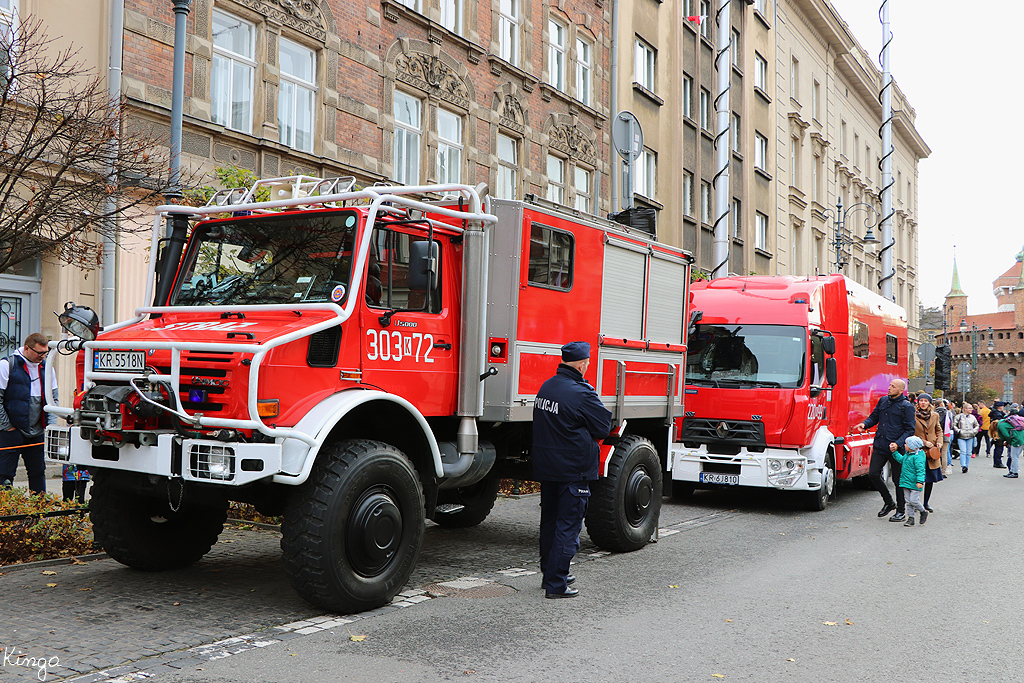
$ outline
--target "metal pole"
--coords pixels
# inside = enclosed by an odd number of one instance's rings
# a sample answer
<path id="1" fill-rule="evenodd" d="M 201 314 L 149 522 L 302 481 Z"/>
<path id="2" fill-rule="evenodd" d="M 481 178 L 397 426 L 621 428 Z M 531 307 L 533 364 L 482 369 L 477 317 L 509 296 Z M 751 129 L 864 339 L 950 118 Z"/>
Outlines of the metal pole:
<path id="1" fill-rule="evenodd" d="M 972 371 L 977 371 L 977 365 L 978 329 L 976 323 L 972 323 Z"/>
<path id="2" fill-rule="evenodd" d="M 729 91 L 731 83 L 731 13 L 730 0 L 720 0 L 716 16 L 716 37 L 717 51 L 715 66 L 717 70 L 716 123 L 715 149 L 716 155 L 716 173 L 713 180 L 715 211 L 713 246 L 713 258 L 714 266 L 711 273 L 712 279 L 728 276 L 729 270 L 729 219 L 731 194 L 729 176 L 731 150 L 730 137 L 730 102 Z"/>
<path id="3" fill-rule="evenodd" d="M 893 266 L 893 251 L 895 244 L 892 221 L 894 214 L 892 207 L 892 156 L 894 152 L 892 144 L 892 78 L 890 64 L 890 51 L 889 46 L 892 40 L 889 21 L 889 0 L 883 0 L 881 7 L 882 35 L 881 61 L 882 65 L 882 87 L 881 91 L 882 121 L 881 135 L 882 139 L 881 181 L 882 223 L 881 229 L 882 235 L 881 267 L 882 275 L 879 284 L 882 296 L 895 302 L 893 292 L 893 281 L 895 273 Z"/>
<path id="4" fill-rule="evenodd" d="M 842 199 L 840 196 L 837 201 L 836 210 L 836 216 L 834 221 L 835 237 L 836 261 L 837 273 L 843 270 L 842 252 L 843 240 L 842 232 L 843 228 Z"/>
<path id="5" fill-rule="evenodd" d="M 165 195 L 169 203 L 175 199 L 179 199 L 183 196 L 180 179 L 180 166 L 183 108 L 184 72 L 187 20 L 190 9 L 191 0 L 173 0 L 175 19 L 171 115 L 170 164 L 169 190 Z"/>
<path id="6" fill-rule="evenodd" d="M 102 241 L 102 250 L 103 262 L 101 280 L 102 287 L 100 311 L 101 324 L 105 327 L 116 323 L 117 243 L 115 235 L 118 221 L 116 200 L 109 195 L 104 199 L 103 212 L 107 226 Z M 121 98 L 121 83 L 123 48 L 123 32 L 124 0 L 112 0 L 109 19 L 110 41 L 108 52 L 108 94 L 112 103 L 119 106 Z M 116 185 L 116 162 L 119 150 L 119 116 L 114 122 L 115 131 L 108 144 L 107 157 L 108 161 L 105 173 L 111 185 Z"/>
<path id="7" fill-rule="evenodd" d="M 610 66 L 611 76 L 610 99 L 610 111 L 614 117 L 617 113 L 617 89 L 619 84 L 618 73 L 618 51 L 619 47 L 617 38 L 618 30 L 619 0 L 612 0 L 611 37 L 611 62 Z M 619 211 L 619 194 L 616 190 L 616 182 L 618 174 L 613 171 L 618 161 L 618 155 L 613 146 L 609 146 L 609 153 L 610 160 L 609 169 L 611 197 L 612 202 L 611 211 L 614 213 Z M 595 193 L 595 207 L 598 200 Z"/>

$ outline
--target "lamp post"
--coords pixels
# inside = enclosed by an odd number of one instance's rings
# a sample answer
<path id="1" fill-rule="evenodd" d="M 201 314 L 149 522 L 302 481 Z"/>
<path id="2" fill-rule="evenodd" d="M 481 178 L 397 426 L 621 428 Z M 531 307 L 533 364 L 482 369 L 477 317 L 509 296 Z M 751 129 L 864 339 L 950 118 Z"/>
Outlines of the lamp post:
<path id="1" fill-rule="evenodd" d="M 971 359 L 972 371 L 976 371 L 978 362 L 978 332 L 979 328 L 976 323 L 972 322 L 969 329 L 965 319 L 961 319 L 960 328 L 961 333 L 966 333 L 970 328 L 971 337 L 972 361 Z M 989 335 L 987 346 L 987 350 L 992 351 L 995 347 L 992 337 L 993 327 L 989 326 L 987 331 Z"/>
<path id="2" fill-rule="evenodd" d="M 837 271 L 843 271 L 849 262 L 846 249 L 856 243 L 878 243 L 874 233 L 879 217 L 877 210 L 870 204 L 862 202 L 852 205 L 844 210 L 841 198 L 838 198 L 835 210 L 827 209 L 823 212 L 825 216 L 833 218 L 834 224 L 834 237 L 830 244 L 835 248 Z M 863 238 L 845 234 L 845 227 L 847 216 L 854 211 L 859 209 L 863 209 L 870 212 L 864 223 L 866 232 Z"/>

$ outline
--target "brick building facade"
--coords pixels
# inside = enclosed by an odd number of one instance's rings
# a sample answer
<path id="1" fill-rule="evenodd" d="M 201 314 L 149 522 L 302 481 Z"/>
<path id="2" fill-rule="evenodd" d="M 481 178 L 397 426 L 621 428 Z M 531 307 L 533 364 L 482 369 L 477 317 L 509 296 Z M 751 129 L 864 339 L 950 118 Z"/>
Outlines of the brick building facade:
<path id="1" fill-rule="evenodd" d="M 1022 249 L 1011 267 L 993 281 L 993 293 L 998 301 L 996 313 L 969 314 L 966 294 L 962 291 L 955 262 L 951 290 L 945 299 L 943 311 L 946 323 L 946 332 L 936 336 L 936 344 L 947 342 L 951 347 L 954 369 L 962 362 L 971 362 L 977 352 L 977 368 L 974 374 L 974 381 L 995 392 L 1002 400 L 1024 402 L 1024 382 L 1018 379 L 1024 360 L 1024 272 L 1022 268 L 1024 253 Z"/>
<path id="2" fill-rule="evenodd" d="M 302 173 L 322 177 L 352 175 L 360 185 L 393 181 L 416 185 L 436 182 L 487 183 L 493 195 L 521 197 L 530 192 L 596 215 L 607 212 L 609 5 L 601 0 L 532 3 L 525 0 L 387 0 L 370 4 L 322 0 L 195 0 L 189 17 L 184 108 L 183 165 L 206 171 L 235 164 L 265 178 Z M 125 16 L 124 94 L 137 110 L 134 125 L 150 126 L 166 136 L 172 81 L 173 17 L 168 0 L 127 0 Z"/>

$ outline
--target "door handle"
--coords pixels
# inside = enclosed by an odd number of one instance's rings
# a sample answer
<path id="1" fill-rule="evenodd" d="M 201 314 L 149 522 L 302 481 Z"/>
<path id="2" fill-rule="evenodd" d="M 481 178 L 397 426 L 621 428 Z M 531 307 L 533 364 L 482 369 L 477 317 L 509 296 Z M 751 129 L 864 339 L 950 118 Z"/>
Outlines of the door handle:
<path id="1" fill-rule="evenodd" d="M 446 342 L 439 342 L 433 344 L 433 348 L 438 349 L 451 350 L 453 344 Z"/>

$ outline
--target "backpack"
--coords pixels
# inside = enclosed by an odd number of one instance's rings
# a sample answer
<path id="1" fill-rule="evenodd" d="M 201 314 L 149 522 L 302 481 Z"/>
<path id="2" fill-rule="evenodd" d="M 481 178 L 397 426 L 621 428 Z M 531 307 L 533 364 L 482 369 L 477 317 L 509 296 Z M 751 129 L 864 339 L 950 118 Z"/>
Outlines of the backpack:
<path id="1" fill-rule="evenodd" d="M 1010 423 L 1015 431 L 1024 430 L 1024 417 L 1017 415 L 1012 415 L 1008 418 L 1007 418 Z"/>

